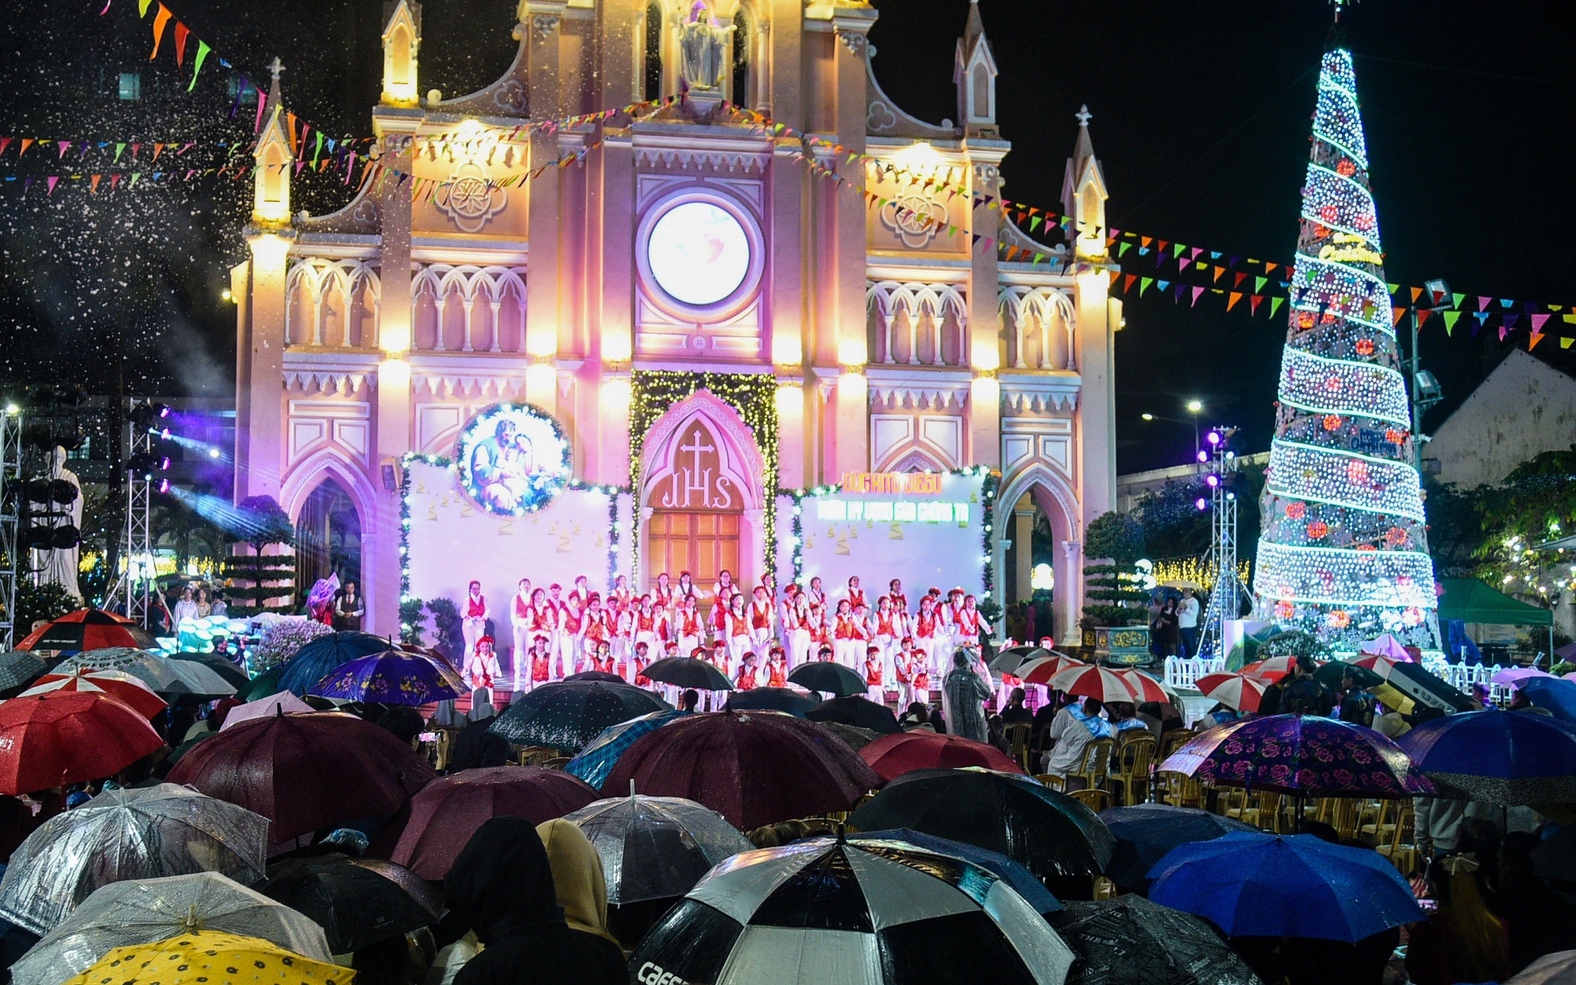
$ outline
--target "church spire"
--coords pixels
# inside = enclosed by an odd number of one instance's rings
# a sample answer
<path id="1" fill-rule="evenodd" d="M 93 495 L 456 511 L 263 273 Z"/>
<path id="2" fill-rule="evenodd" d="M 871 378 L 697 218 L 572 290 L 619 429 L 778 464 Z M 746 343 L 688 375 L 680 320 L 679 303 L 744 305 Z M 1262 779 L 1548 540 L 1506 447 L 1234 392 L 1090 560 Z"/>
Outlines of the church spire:
<path id="1" fill-rule="evenodd" d="M 954 80 L 958 94 L 959 119 L 965 134 L 997 138 L 995 80 L 998 73 L 990 45 L 985 33 L 978 0 L 971 0 L 964 35 L 957 42 L 955 59 Z"/>
<path id="2" fill-rule="evenodd" d="M 1075 250 L 1080 258 L 1093 258 L 1105 255 L 1105 205 L 1108 195 L 1101 167 L 1094 153 L 1088 125 L 1093 116 L 1086 105 L 1082 105 L 1075 117 L 1079 122 L 1079 131 L 1072 157 L 1067 160 L 1061 197 L 1064 214 L 1072 219 L 1076 238 Z"/>
<path id="3" fill-rule="evenodd" d="M 285 67 L 277 56 L 270 65 L 271 85 L 260 119 L 264 121 L 253 154 L 255 164 L 253 222 L 263 226 L 283 226 L 290 222 L 290 171 L 295 159 L 289 118 L 283 107 L 280 79 Z"/>

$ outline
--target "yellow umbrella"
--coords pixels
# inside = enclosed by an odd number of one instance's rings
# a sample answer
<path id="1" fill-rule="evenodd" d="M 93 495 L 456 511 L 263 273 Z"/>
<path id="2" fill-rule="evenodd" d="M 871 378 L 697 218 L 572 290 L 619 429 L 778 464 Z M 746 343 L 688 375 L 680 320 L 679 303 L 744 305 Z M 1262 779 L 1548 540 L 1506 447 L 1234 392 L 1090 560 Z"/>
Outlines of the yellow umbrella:
<path id="1" fill-rule="evenodd" d="M 113 949 L 89 969 L 63 985 L 195 985 L 347 985 L 353 981 L 356 972 L 289 952 L 266 940 L 212 931 L 194 931 L 156 942 Z"/>
<path id="2" fill-rule="evenodd" d="M 1377 685 L 1371 689 L 1377 700 L 1386 707 L 1394 710 L 1403 715 L 1408 715 L 1413 712 L 1415 704 L 1413 700 L 1388 683 Z"/>

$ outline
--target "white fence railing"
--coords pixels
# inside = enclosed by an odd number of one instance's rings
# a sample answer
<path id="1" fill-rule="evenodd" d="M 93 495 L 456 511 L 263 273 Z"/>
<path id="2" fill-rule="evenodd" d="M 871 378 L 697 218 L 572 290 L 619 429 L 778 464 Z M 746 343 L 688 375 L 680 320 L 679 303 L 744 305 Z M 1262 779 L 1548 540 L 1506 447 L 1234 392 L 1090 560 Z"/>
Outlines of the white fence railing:
<path id="1" fill-rule="evenodd" d="M 1203 676 L 1224 671 L 1225 666 L 1225 658 L 1204 658 L 1200 657 L 1180 658 L 1169 655 L 1165 660 L 1164 671 L 1166 683 L 1174 688 L 1196 688 L 1196 681 Z"/>
<path id="2" fill-rule="evenodd" d="M 1492 682 L 1492 677 L 1504 669 L 1499 665 L 1468 666 L 1463 664 L 1450 664 L 1439 658 L 1425 657 L 1423 663 L 1426 668 L 1464 693 L 1469 692 L 1473 685 L 1480 684 L 1489 688 L 1491 698 L 1496 704 L 1503 705 L 1510 701 L 1513 689 Z M 1193 689 L 1201 676 L 1225 671 L 1225 658 L 1179 658 L 1174 656 L 1165 658 L 1164 675 L 1166 683 L 1176 689 Z"/>

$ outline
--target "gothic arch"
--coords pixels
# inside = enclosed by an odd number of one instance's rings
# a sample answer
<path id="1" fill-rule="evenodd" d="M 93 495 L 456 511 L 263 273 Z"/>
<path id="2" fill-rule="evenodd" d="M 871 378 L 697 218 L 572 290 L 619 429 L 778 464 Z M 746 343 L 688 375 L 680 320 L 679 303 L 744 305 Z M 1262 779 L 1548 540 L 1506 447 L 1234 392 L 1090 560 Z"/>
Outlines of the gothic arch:
<path id="1" fill-rule="evenodd" d="M 333 479 L 349 495 L 369 534 L 376 515 L 376 496 L 366 475 L 341 453 L 333 449 L 325 449 L 312 454 L 292 468 L 280 491 L 281 505 L 294 522 L 299 518 L 303 504 L 324 479 Z"/>
<path id="2" fill-rule="evenodd" d="M 1015 369 L 1053 369 L 1076 370 L 1076 313 L 1066 292 L 1052 288 L 1020 286 L 1005 287 L 1000 293 L 998 308 L 1008 335 L 1007 361 Z"/>
<path id="3" fill-rule="evenodd" d="M 1083 599 L 1082 507 L 1067 481 L 1042 462 L 1032 462 L 1005 480 L 996 501 L 1001 511 L 1010 511 L 1026 492 L 1050 521 L 1055 547 L 1053 562 L 1056 588 L 1054 596 L 1055 628 L 1062 638 L 1069 638 L 1081 614 Z M 992 558 L 998 585 L 1004 584 L 1004 549 L 999 546 L 999 539 Z M 998 529 L 1005 530 L 1006 517 L 998 513 Z"/>
<path id="4" fill-rule="evenodd" d="M 962 365 L 966 358 L 967 304 L 962 292 L 954 285 L 913 282 L 879 281 L 867 285 L 867 312 L 872 316 L 869 341 L 872 363 L 897 363 L 943 365 Z M 906 331 L 893 331 L 900 315 L 907 326 Z"/>
<path id="5" fill-rule="evenodd" d="M 765 473 L 764 461 L 751 431 L 733 408 L 706 390 L 702 389 L 674 404 L 650 430 L 644 442 L 641 475 L 641 504 L 649 508 L 658 505 L 648 501 L 655 484 L 678 468 L 684 436 L 690 432 L 690 425 L 698 421 L 717 442 L 720 466 L 739 491 L 741 509 L 758 510 L 763 508 L 764 498 L 760 477 Z"/>

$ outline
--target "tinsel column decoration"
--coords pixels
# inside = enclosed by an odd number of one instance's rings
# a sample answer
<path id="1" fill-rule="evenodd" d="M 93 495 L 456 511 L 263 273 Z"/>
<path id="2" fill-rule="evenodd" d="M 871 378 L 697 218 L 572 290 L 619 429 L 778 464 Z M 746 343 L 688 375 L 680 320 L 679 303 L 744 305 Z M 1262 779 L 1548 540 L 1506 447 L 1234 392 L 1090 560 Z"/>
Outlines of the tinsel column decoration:
<path id="1" fill-rule="evenodd" d="M 1399 358 L 1350 51 L 1336 46 L 1323 57 L 1291 293 L 1290 323 L 1280 379 L 1277 421 L 1261 507 L 1263 520 L 1253 584 L 1259 617 L 1286 628 L 1307 630 L 1339 652 L 1355 651 L 1362 641 L 1390 631 L 1409 645 L 1436 650 L 1434 573 L 1427 547 L 1419 474 L 1414 467 L 1406 379 L 1399 370 Z"/>

